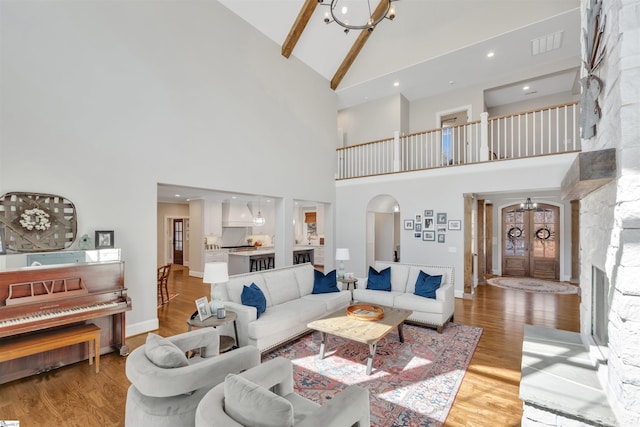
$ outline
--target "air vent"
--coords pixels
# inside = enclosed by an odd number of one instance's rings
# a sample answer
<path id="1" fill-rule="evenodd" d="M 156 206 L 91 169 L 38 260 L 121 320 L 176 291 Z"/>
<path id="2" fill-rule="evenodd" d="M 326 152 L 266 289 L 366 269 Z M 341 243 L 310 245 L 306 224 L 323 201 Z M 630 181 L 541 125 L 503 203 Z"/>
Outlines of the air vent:
<path id="1" fill-rule="evenodd" d="M 526 93 L 525 92 L 525 96 L 527 96 L 537 94 L 537 91 L 530 91 Z"/>
<path id="2" fill-rule="evenodd" d="M 533 56 L 544 53 L 560 48 L 562 41 L 562 37 L 563 31 L 559 31 L 554 33 L 531 40 L 531 52 Z"/>

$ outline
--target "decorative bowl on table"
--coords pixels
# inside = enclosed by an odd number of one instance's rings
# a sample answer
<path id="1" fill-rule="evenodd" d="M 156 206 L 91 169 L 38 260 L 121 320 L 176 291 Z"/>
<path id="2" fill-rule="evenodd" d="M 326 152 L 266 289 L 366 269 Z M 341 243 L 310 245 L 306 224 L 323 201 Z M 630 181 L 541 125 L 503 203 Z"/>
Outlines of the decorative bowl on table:
<path id="1" fill-rule="evenodd" d="M 375 321 L 384 318 L 384 309 L 378 306 L 369 304 L 355 304 L 347 307 L 346 312 L 347 316 L 353 318 L 360 320 L 369 321 Z"/>

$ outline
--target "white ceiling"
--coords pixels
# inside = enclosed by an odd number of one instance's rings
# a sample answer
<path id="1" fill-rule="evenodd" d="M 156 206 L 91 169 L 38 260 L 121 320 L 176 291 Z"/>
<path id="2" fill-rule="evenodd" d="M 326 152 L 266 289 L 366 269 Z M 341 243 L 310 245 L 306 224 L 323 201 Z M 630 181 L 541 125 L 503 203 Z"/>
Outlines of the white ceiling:
<path id="1" fill-rule="evenodd" d="M 484 89 L 486 107 L 503 105 L 543 96 L 575 90 L 580 54 L 580 0 L 399 0 L 394 3 L 396 18 L 392 21 L 385 20 L 378 25 L 336 91 L 339 109 L 400 93 L 410 101 L 471 87 Z M 336 23 L 325 24 L 323 20 L 328 7 L 318 5 L 292 54 L 327 79 L 327 86 L 357 37 L 357 30 L 346 35 Z M 281 47 L 305 0 L 217 0 Z M 188 199 L 229 200 L 232 194 L 203 189 L 158 185 L 158 202 L 184 202 Z M 562 41 L 559 49 L 533 56 L 531 52 L 531 40 L 562 31 Z M 255 195 L 233 194 L 241 201 L 258 201 Z M 487 58 L 487 52 L 495 52 L 494 58 Z M 374 8 L 378 0 L 371 0 Z"/>
<path id="2" fill-rule="evenodd" d="M 336 91 L 339 109 L 400 93 L 410 101 L 464 88 L 482 86 L 489 94 L 493 106 L 526 100 L 521 84 L 536 85 L 535 94 L 527 95 L 528 99 L 560 91 L 568 92 L 573 89 L 580 56 L 580 0 L 399 0 L 394 3 L 396 17 L 393 21 L 383 20 L 374 31 Z M 359 31 L 351 31 L 346 35 L 336 23 L 325 24 L 323 19 L 328 7 L 318 5 L 292 54 L 327 79 L 327 86 L 356 38 Z M 276 43 L 282 45 L 305 0 L 218 0 Z M 531 52 L 531 40 L 562 31 L 562 42 L 559 49 L 533 56 Z M 540 76 L 567 71 L 567 75 L 537 80 Z M 500 93 L 491 99 L 492 88 L 499 88 Z M 486 58 L 489 51 L 495 52 L 494 58 Z M 509 92 L 505 88 L 513 84 L 516 89 Z M 347 3 L 367 0 L 343 0 Z M 374 8 L 379 0 L 370 0 Z"/>

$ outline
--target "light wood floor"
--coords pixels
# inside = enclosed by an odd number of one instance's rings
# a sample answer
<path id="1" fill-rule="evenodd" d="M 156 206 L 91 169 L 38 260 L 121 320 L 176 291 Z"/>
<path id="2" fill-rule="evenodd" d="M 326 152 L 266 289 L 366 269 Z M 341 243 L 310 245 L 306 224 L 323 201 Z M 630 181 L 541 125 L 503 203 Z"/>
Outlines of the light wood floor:
<path id="1" fill-rule="evenodd" d="M 445 426 L 519 426 L 523 405 L 518 398 L 523 324 L 531 324 L 573 331 L 579 331 L 579 297 L 575 295 L 534 294 L 507 290 L 487 285 L 478 287 L 475 300 L 456 299 L 455 322 L 483 327 L 483 333 Z M 0 420 L 19 420 L 21 427 L 58 425 L 79 426 L 123 426 L 124 420 L 126 393 L 129 383 L 125 375 L 126 359 L 113 353 L 102 356 L 99 375 L 85 361 L 47 373 L 0 385 Z M 159 335 L 170 336 L 187 330 L 186 319 L 195 309 L 194 299 L 209 294 L 209 285 L 202 284 L 201 280 L 188 276 L 188 272 L 177 267 L 171 272 L 169 291 L 180 295 L 158 309 L 160 324 Z M 127 342 L 132 350 L 145 342 L 146 334 L 128 338 Z"/>

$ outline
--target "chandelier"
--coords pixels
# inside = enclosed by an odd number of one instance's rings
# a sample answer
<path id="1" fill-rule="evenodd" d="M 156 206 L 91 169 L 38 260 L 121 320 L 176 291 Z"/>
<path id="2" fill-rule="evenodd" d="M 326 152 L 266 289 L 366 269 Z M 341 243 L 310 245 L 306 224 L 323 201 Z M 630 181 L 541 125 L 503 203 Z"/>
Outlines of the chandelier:
<path id="1" fill-rule="evenodd" d="M 330 3 L 325 3 L 325 0 L 317 0 L 320 5 L 329 7 L 329 12 L 325 13 L 324 22 L 327 24 L 334 22 L 343 27 L 346 35 L 351 30 L 362 30 L 366 29 L 370 32 L 385 18 L 391 20 L 395 19 L 395 10 L 391 3 L 398 0 L 381 0 L 376 9 L 372 10 L 370 0 L 331 0 Z"/>
<path id="2" fill-rule="evenodd" d="M 537 203 L 532 202 L 531 198 L 527 198 L 525 202 L 520 204 L 520 209 L 523 210 L 530 211 L 537 210 Z"/>

